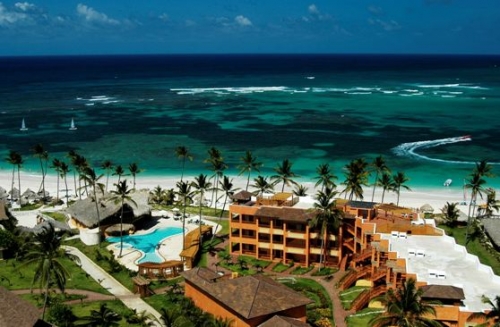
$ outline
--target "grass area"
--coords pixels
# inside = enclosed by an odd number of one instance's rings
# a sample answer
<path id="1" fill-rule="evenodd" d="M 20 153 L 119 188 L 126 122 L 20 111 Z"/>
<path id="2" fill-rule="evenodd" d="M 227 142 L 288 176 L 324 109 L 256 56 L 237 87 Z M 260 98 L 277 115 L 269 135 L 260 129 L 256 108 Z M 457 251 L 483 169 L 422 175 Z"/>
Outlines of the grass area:
<path id="1" fill-rule="evenodd" d="M 237 260 L 233 262 L 229 262 L 223 259 L 222 258 L 228 253 L 225 251 L 219 253 L 219 257 L 223 260 L 219 261 L 220 266 L 225 268 L 231 271 L 236 272 L 241 275 L 253 275 L 260 272 L 271 264 L 271 261 L 260 260 L 253 257 L 245 256 L 238 256 Z"/>
<path id="2" fill-rule="evenodd" d="M 366 308 L 360 311 L 359 311 L 355 314 L 348 317 L 347 317 L 346 321 L 348 327 L 364 327 L 368 326 L 369 321 L 380 313 L 381 309 L 378 309 Z"/>
<path id="3" fill-rule="evenodd" d="M 314 266 L 304 267 L 300 267 L 300 266 L 291 271 L 290 273 L 294 275 L 303 275 L 309 272 L 314 269 Z"/>
<path id="4" fill-rule="evenodd" d="M 110 301 L 103 301 L 85 302 L 71 307 L 74 314 L 79 318 L 89 316 L 91 311 L 94 310 L 99 311 L 100 305 L 103 303 L 105 303 L 109 309 L 119 314 L 123 318 L 118 322 L 120 326 L 137 326 L 139 325 L 127 322 L 125 318 L 127 315 L 132 313 L 132 310 L 126 307 L 121 301 L 117 300 L 112 300 Z"/>
<path id="5" fill-rule="evenodd" d="M 344 309 L 348 310 L 351 308 L 352 302 L 368 287 L 365 287 L 355 286 L 341 292 L 340 293 L 340 297 L 342 305 Z"/>
<path id="6" fill-rule="evenodd" d="M 67 219 L 67 217 L 64 213 L 60 212 L 43 212 L 43 214 L 48 216 L 60 222 L 65 223 L 66 223 Z"/>
<path id="7" fill-rule="evenodd" d="M 500 262 L 494 252 L 490 252 L 480 241 L 478 238 L 474 238 L 470 240 L 466 247 L 468 252 L 478 257 L 481 263 L 491 267 L 495 274 L 498 275 L 500 274 Z M 452 228 L 445 225 L 439 225 L 438 227 L 445 230 L 446 234 L 454 238 L 457 244 L 464 245 L 465 247 L 466 231 L 466 227 L 458 227 Z"/>
<path id="8" fill-rule="evenodd" d="M 0 282 L 1 285 L 9 289 L 30 289 L 34 274 L 34 265 L 23 265 L 23 263 L 14 259 L 10 259 L 8 260 L 0 261 L 0 271 L 4 280 Z M 91 278 L 74 262 L 67 258 L 63 258 L 61 261 L 70 274 L 71 277 L 67 280 L 66 289 L 76 289 L 87 290 L 109 295 L 109 292 L 98 283 Z M 33 286 L 37 288 L 38 284 Z"/>
<path id="9" fill-rule="evenodd" d="M 293 267 L 293 265 L 287 265 L 280 262 L 273 267 L 272 271 L 279 273 L 285 272 L 287 270 Z"/>
<path id="10" fill-rule="evenodd" d="M 309 323 L 313 323 L 325 318 L 329 320 L 333 324 L 332 303 L 331 303 L 327 292 L 322 285 L 313 280 L 305 278 L 287 278 L 282 280 L 282 284 L 300 293 L 312 300 L 314 302 L 307 306 L 307 319 Z"/>
<path id="11" fill-rule="evenodd" d="M 202 215 L 204 219 L 215 219 L 220 217 L 221 211 L 221 207 L 216 210 L 213 208 L 202 206 Z M 184 209 L 182 206 L 174 205 L 169 206 L 163 205 L 153 205 L 154 210 L 163 210 L 172 211 L 173 208 L 176 208 L 180 209 L 180 212 L 183 213 Z M 186 206 L 186 214 L 192 215 L 199 215 L 199 206 Z M 224 210 L 221 217 L 226 218 L 230 215 L 228 210 Z M 226 209 L 228 206 L 226 204 Z"/>
<path id="12" fill-rule="evenodd" d="M 97 245 L 89 246 L 84 244 L 78 239 L 74 239 L 64 242 L 65 245 L 73 246 L 77 248 L 98 265 L 111 275 L 118 281 L 123 285 L 130 290 L 133 290 L 133 283 L 131 277 L 136 275 L 136 272 L 130 271 L 115 260 L 113 255 L 105 247 L 110 244 L 105 241 L 101 242 L 101 245 Z"/>
<path id="13" fill-rule="evenodd" d="M 326 267 L 322 267 L 321 270 L 319 269 L 315 271 L 310 275 L 315 276 L 327 276 L 335 273 L 339 270 L 335 268 Z"/>

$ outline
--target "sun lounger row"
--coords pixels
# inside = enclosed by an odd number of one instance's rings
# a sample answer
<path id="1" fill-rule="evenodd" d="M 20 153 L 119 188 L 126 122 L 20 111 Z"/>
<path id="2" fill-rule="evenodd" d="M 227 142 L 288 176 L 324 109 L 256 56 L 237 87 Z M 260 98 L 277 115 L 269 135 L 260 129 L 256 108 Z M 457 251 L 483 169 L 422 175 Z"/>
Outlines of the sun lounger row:
<path id="1" fill-rule="evenodd" d="M 429 278 L 446 279 L 446 272 L 444 271 L 436 270 L 432 270 L 430 269 L 428 270 Z"/>
<path id="2" fill-rule="evenodd" d="M 391 231 L 391 237 L 394 238 L 406 239 L 407 237 L 407 233 L 405 232 Z"/>
<path id="3" fill-rule="evenodd" d="M 410 256 L 421 257 L 425 257 L 425 250 L 421 249 L 410 249 L 409 247 L 408 251 L 408 255 Z"/>

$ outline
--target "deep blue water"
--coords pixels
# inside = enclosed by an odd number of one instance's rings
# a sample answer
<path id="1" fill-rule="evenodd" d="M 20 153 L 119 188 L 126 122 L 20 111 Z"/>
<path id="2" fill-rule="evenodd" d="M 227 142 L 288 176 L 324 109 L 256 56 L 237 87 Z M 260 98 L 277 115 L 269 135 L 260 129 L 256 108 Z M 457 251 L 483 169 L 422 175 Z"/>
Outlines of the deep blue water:
<path id="1" fill-rule="evenodd" d="M 330 162 L 341 182 L 345 163 L 362 156 L 369 161 L 382 154 L 393 171 L 403 170 L 410 178 L 410 186 L 440 187 L 448 177 L 459 182 L 471 172 L 474 162 L 483 159 L 500 163 L 499 127 L 500 119 L 500 56 L 426 56 L 370 55 L 177 55 L 169 56 L 0 57 L 0 156 L 5 157 L 9 149 L 23 153 L 26 170 L 37 171 L 38 163 L 29 150 L 37 143 L 42 143 L 52 157 L 62 158 L 70 150 L 75 149 L 97 166 L 107 158 L 124 165 L 135 162 L 150 175 L 180 175 L 180 163 L 173 154 L 176 145 L 188 146 L 196 158 L 187 164 L 188 174 L 210 173 L 204 161 L 208 147 L 215 146 L 221 150 L 232 175 L 237 174 L 239 158 L 249 149 L 264 162 L 262 175 L 272 175 L 272 168 L 285 157 L 290 159 L 296 172 L 306 181 L 312 181 L 318 163 Z M 67 130 L 72 117 L 78 128 L 75 132 Z M 24 117 L 29 131 L 22 132 L 18 129 Z M 449 138 L 470 135 L 471 140 Z M 10 169 L 9 165 L 2 160 L 0 168 Z M 495 179 L 487 181 L 492 185 L 499 185 Z"/>

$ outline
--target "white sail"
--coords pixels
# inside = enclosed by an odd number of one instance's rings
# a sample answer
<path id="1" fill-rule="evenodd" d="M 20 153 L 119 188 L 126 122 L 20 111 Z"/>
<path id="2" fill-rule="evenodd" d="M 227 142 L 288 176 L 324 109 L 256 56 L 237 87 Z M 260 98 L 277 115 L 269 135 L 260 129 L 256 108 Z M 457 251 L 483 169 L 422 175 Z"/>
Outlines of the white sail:
<path id="1" fill-rule="evenodd" d="M 27 131 L 28 129 L 26 126 L 24 118 L 23 117 L 22 122 L 21 126 L 20 131 Z"/>
<path id="2" fill-rule="evenodd" d="M 78 128 L 75 126 L 74 119 L 71 120 L 71 121 L 71 122 L 69 130 L 75 130 Z"/>

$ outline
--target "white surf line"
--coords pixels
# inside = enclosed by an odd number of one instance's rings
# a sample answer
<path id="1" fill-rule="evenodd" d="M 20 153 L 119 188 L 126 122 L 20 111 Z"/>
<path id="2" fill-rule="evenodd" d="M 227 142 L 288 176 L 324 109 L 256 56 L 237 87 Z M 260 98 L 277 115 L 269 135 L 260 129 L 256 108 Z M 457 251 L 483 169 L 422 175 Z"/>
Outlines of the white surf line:
<path id="1" fill-rule="evenodd" d="M 471 137 L 467 135 L 467 136 L 454 137 L 432 140 L 421 141 L 405 143 L 401 144 L 396 147 L 392 149 L 395 154 L 401 156 L 407 156 L 425 160 L 439 162 L 443 163 L 466 164 L 475 164 L 475 162 L 469 161 L 462 161 L 448 160 L 433 158 L 423 155 L 416 153 L 416 150 L 421 149 L 430 148 L 450 144 L 467 141 L 471 141 Z"/>

